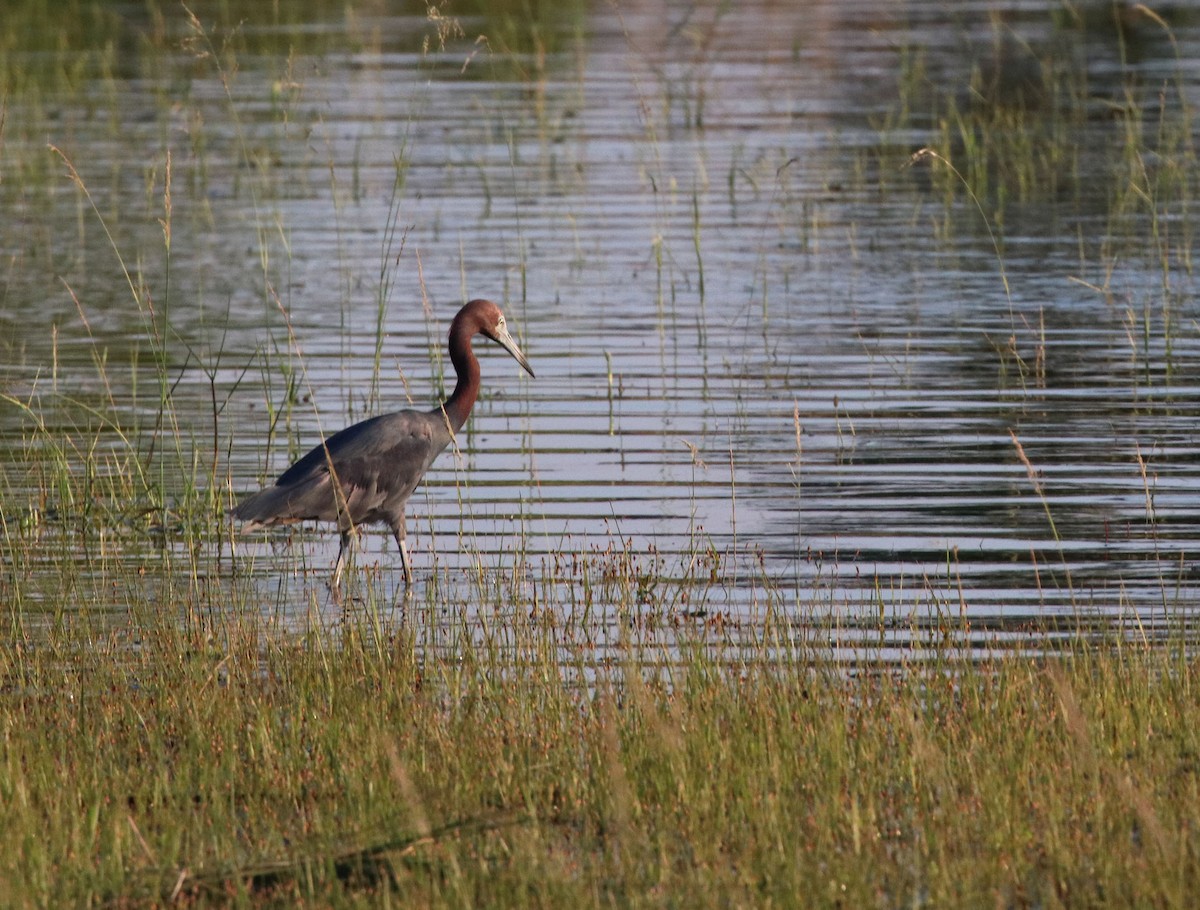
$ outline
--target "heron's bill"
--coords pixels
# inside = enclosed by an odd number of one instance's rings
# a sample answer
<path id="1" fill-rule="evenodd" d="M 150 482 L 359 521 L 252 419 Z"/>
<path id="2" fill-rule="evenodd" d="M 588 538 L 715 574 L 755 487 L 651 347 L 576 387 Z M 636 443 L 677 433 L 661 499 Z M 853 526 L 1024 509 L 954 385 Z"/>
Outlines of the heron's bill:
<path id="1" fill-rule="evenodd" d="M 509 352 L 511 356 L 515 359 L 530 376 L 536 378 L 534 373 L 525 356 L 521 351 L 514 340 L 506 329 L 502 329 L 491 337 Z"/>

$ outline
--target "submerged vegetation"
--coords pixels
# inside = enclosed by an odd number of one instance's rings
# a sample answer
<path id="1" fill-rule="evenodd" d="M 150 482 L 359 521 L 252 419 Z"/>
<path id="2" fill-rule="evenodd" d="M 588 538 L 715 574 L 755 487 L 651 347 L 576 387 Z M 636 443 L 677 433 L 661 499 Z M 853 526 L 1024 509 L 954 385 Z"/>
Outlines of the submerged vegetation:
<path id="1" fill-rule="evenodd" d="M 599 103 L 589 95 L 589 5 L 535 1 L 112 4 L 75 0 L 52 17 L 40 2 L 9 3 L 0 49 L 0 532 L 0 906 L 792 906 L 1190 906 L 1200 891 L 1200 706 L 1191 563 L 1191 443 L 1197 330 L 1192 299 L 1194 112 L 1173 22 L 1141 5 L 1063 3 L 965 24 L 967 64 L 913 42 L 898 48 L 895 103 L 848 129 L 832 114 L 797 149 L 756 125 L 808 117 L 794 99 L 722 98 L 738 67 L 807 67 L 810 35 L 776 36 L 735 3 L 696 4 L 668 27 L 638 8 L 609 10 L 605 66 L 629 79 Z M 364 558 L 340 601 L 322 585 L 331 561 L 290 536 L 243 539 L 227 520 L 232 501 L 327 430 L 405 399 L 421 407 L 447 385 L 440 307 L 480 284 L 514 310 L 543 385 L 483 400 L 510 448 L 462 436 L 425 531 L 416 596 L 398 596 L 392 557 Z M 1084 303 L 1021 290 L 1056 244 L 1071 247 L 1070 270 L 1051 276 Z M 940 269 L 970 305 L 922 313 L 924 283 Z M 1116 467 L 1088 462 L 1101 437 L 1125 433 Z M 1147 52 L 1169 63 L 1152 85 L 1135 64 Z M 1089 412 L 1078 389 L 1090 382 L 1112 398 Z M 917 504 L 889 526 L 883 513 L 907 496 Z M 1067 226 L 1043 237 L 1027 227 L 1043 219 Z M 346 84 L 384 86 L 346 102 Z M 1097 93 L 1096 54 L 1114 77 Z M 824 336 L 815 366 L 797 352 Z M 981 475 L 963 493 L 949 472 Z"/>

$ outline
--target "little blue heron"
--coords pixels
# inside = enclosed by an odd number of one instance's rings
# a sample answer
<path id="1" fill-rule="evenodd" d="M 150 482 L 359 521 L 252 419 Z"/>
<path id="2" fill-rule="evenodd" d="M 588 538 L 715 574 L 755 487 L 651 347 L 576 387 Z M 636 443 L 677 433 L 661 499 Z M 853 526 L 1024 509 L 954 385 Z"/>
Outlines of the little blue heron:
<path id="1" fill-rule="evenodd" d="M 286 470 L 272 486 L 246 498 L 233 509 L 232 516 L 247 523 L 245 529 L 308 520 L 336 521 L 342 537 L 333 576 L 333 588 L 338 589 L 348 550 L 355 545 L 358 524 L 384 522 L 391 528 L 400 551 L 406 587 L 412 584 L 411 565 L 406 545 L 405 506 L 408 498 L 436 457 L 444 450 L 467 419 L 480 390 L 480 367 L 472 349 L 472 338 L 477 332 L 503 346 L 532 377 L 534 372 L 508 331 L 501 309 L 489 300 L 475 299 L 463 306 L 450 325 L 448 348 L 458 381 L 451 396 L 439 407 L 427 413 L 407 409 L 361 421 L 329 437 Z"/>

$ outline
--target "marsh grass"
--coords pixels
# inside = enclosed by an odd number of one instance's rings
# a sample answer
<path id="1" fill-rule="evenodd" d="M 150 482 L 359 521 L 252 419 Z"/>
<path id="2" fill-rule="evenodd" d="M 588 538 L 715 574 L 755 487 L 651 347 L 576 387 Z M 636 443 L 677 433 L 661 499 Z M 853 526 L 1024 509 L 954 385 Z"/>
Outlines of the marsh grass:
<path id="1" fill-rule="evenodd" d="M 1187 905 L 1199 885 L 1195 818 L 1200 770 L 1193 630 L 1170 621 L 1182 595 L 1164 589 L 1163 630 L 1125 630 L 1111 616 L 1047 618 L 1024 629 L 972 627 L 954 554 L 947 554 L 945 579 L 923 579 L 912 593 L 868 586 L 854 603 L 835 573 L 781 591 L 734 522 L 731 552 L 696 523 L 696 472 L 707 467 L 691 443 L 693 518 L 681 553 L 634 545 L 615 522 L 606 547 L 563 541 L 537 564 L 526 515 L 497 551 L 486 552 L 466 507 L 455 540 L 469 555 L 458 570 L 436 562 L 412 599 L 397 598 L 390 565 L 362 560 L 336 605 L 317 579 L 328 567 L 278 536 L 286 561 L 231 542 L 224 512 L 232 491 L 225 403 L 245 383 L 262 385 L 264 467 L 277 446 L 299 453 L 295 416 L 315 403 L 276 260 L 272 159 L 291 133 L 260 150 L 238 128 L 232 141 L 261 254 L 262 300 L 279 327 L 255 357 L 234 363 L 221 340 L 208 348 L 183 345 L 172 329 L 170 158 L 160 163 L 164 267 L 160 291 L 114 234 L 110 245 L 144 325 L 145 348 L 121 365 L 95 344 L 94 387 L 67 393 L 39 378 L 30 393 L 5 389 L 3 403 L 23 418 L 0 480 L 3 626 L 0 655 L 0 905 L 594 906 L 974 906 Z M 1023 134 L 1025 112 L 948 109 L 944 147 L 962 148 L 965 174 L 942 185 L 949 209 L 964 187 L 990 230 L 995 204 L 1058 189 L 1049 176 L 1074 167 L 1065 140 L 1074 112 L 1048 133 Z M 694 183 L 688 206 L 657 143 L 658 119 L 647 117 L 657 320 L 663 364 L 688 291 L 705 307 L 703 240 L 716 227 Z M 379 405 L 386 319 L 406 238 L 401 204 L 408 164 L 400 154 L 380 240 L 368 392 L 346 412 Z M 517 51 L 509 77 L 530 82 L 543 129 L 546 40 L 528 2 L 480 10 L 495 47 Z M 189 17 L 195 64 L 215 70 L 233 123 L 238 53 L 278 49 L 236 23 L 208 19 L 218 10 Z M 704 131 L 707 38 L 676 85 L 641 83 L 638 96 L 693 133 Z M 1144 169 L 1121 204 L 1135 207 L 1186 190 L 1185 172 Z M 1025 385 L 1045 386 L 1045 325 L 1038 325 L 1036 353 L 998 344 Z M 799 250 L 816 251 L 821 216 L 798 192 L 780 202 L 798 213 Z M 859 441 L 855 411 L 833 399 L 837 455 L 852 458 Z M 444 391 L 443 329 L 424 300 L 433 386 Z M 71 164 L 80 223 L 114 223 Z M 609 431 L 620 430 L 624 382 L 621 364 L 606 360 Z M 1014 434 L 1013 443 L 1056 541 L 1051 500 Z M 179 402 L 183 371 L 202 375 L 206 409 Z M 517 231 L 515 300 L 525 303 L 528 239 Z M 1187 246 L 1164 215 L 1155 227 L 1172 264 Z M 453 483 L 464 507 L 473 450 L 465 437 Z M 191 172 L 199 187 L 210 155 L 197 128 Z M 268 116 L 291 122 L 299 93 L 283 92 Z M 743 492 L 730 450 L 728 500 L 733 519 Z M 1128 163 L 1137 163 L 1146 129 L 1128 123 Z M 800 405 L 794 405 L 796 499 L 801 493 Z M 1149 517 L 1155 515 L 1153 482 L 1138 452 Z M 764 263 L 761 292 L 765 338 L 768 280 Z M 581 31 L 585 12 L 575 4 L 566 10 Z M 132 406 L 110 390 L 132 387 Z M 534 445 L 522 439 L 535 477 Z M 505 127 L 511 161 L 519 146 Z"/>
<path id="2" fill-rule="evenodd" d="M 355 618 L 289 636 L 251 613 L 220 615 L 191 629 L 146 612 L 109 631 L 76 619 L 35 640 L 9 636 L 0 647 L 2 758 L 6 837 L 0 847 L 0 894 L 6 906 L 86 904 L 157 905 L 174 897 L 205 904 L 501 906 L 792 904 L 801 894 L 811 906 L 1185 905 L 1200 875 L 1194 820 L 1200 776 L 1195 662 L 1176 649 L 1141 649 L 1115 640 L 1042 661 L 1011 657 L 979 663 L 956 660 L 846 674 L 802 651 L 775 650 L 766 661 L 707 632 L 649 675 L 632 643 L 582 675 L 561 664 L 561 632 L 543 618 L 508 611 L 489 619 L 462 604 L 448 607 L 453 648 L 429 647 L 427 615 L 406 620 Z"/>

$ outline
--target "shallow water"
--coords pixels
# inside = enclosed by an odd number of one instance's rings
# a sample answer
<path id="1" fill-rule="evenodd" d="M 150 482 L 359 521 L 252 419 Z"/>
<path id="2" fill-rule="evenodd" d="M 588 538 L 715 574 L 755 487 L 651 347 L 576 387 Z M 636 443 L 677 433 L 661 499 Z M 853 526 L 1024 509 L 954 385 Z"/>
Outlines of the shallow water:
<path id="1" fill-rule="evenodd" d="M 327 432 L 376 411 L 437 401 L 446 327 L 463 298 L 488 295 L 503 304 L 538 375 L 531 381 L 497 348 L 481 350 L 485 390 L 457 454 L 444 454 L 410 504 L 409 533 L 421 592 L 470 597 L 476 568 L 525 577 L 530 587 L 571 585 L 570 554 L 601 555 L 632 571 L 693 580 L 698 604 L 658 603 L 700 619 L 749 620 L 768 604 L 797 627 L 831 613 L 843 619 L 852 653 L 862 624 L 901 649 L 950 623 L 976 645 L 1023 642 L 1081 614 L 1152 637 L 1187 620 L 1197 591 L 1199 362 L 1188 187 L 1152 183 L 1163 172 L 1196 177 L 1183 99 L 1197 95 L 1198 23 L 1189 17 L 1113 26 L 1103 3 L 1072 17 L 1037 4 L 831 3 L 807 6 L 756 0 L 735 5 L 601 4 L 541 25 L 542 48 L 507 50 L 496 20 L 467 18 L 443 51 L 421 49 L 431 27 L 424 14 L 316 17 L 300 25 L 245 24 L 254 42 L 235 59 L 200 54 L 183 12 L 167 11 L 163 44 L 73 89 L 11 99 L 4 133 L 3 326 L 0 426 L 8 453 L 3 497 L 10 526 L 34 499 L 50 514 L 69 511 L 34 469 L 30 406 L 86 450 L 128 444 L 75 406 L 109 407 L 145 453 L 160 413 L 151 335 L 160 327 L 184 449 L 196 452 L 199 475 L 237 495 L 256 488 Z M 996 174 L 977 205 L 941 160 L 909 161 L 925 145 L 966 172 L 969 144 L 938 128 L 957 105 L 1012 103 L 971 96 L 972 67 L 999 93 L 1018 91 L 1052 62 L 1079 72 L 1084 115 L 1063 127 L 1062 100 L 1036 99 L 1025 123 L 1070 134 L 1073 158 L 1044 165 L 1033 189 Z M 263 587 L 271 609 L 300 614 L 329 600 L 323 585 L 338 543 L 331 529 L 242 541 L 231 564 L 227 540 L 184 555 L 168 527 L 116 537 L 102 558 L 51 527 L 43 571 L 108 571 L 105 559 L 152 558 L 162 538 L 194 575 L 226 579 L 233 563 Z M 400 574 L 389 534 L 370 533 L 361 560 L 388 589 Z M 1144 104 L 1142 154 L 1123 154 L 1129 121 L 1113 111 Z M 168 149 L 172 171 L 170 268 L 160 226 Z M 94 213 L 46 142 L 63 150 L 96 202 Z M 1128 201 L 1145 184 L 1163 192 L 1141 210 Z M 112 247 L 117 247 L 143 302 L 138 307 Z"/>

